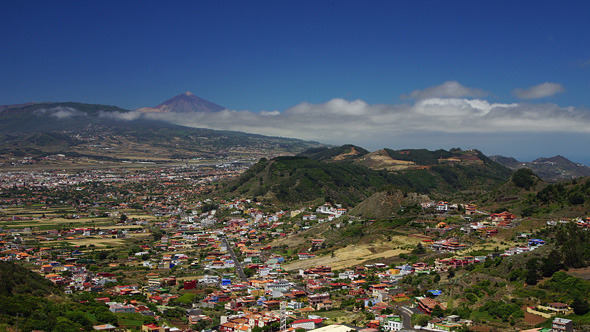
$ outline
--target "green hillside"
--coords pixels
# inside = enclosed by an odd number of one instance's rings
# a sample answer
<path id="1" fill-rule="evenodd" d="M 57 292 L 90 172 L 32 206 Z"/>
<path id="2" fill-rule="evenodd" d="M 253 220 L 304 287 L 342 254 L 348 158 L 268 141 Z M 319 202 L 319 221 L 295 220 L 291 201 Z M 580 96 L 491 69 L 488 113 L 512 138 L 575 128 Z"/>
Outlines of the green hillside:
<path id="1" fill-rule="evenodd" d="M 486 206 L 492 210 L 508 210 L 526 217 L 534 217 L 571 218 L 590 213 L 590 177 L 581 178 L 561 183 L 547 183 L 529 169 L 523 168 L 514 172 L 510 180 L 487 195 L 482 196 L 479 200 L 481 206 Z"/>
<path id="2" fill-rule="evenodd" d="M 446 195 L 464 191 L 486 191 L 495 189 L 509 178 L 510 170 L 496 163 L 488 161 L 470 164 L 442 164 L 420 169 L 410 169 L 392 172 L 381 170 L 374 170 L 350 161 L 334 162 L 334 157 L 351 151 L 350 146 L 305 153 L 331 162 L 324 162 L 300 156 L 296 157 L 281 157 L 269 160 L 264 159 L 260 161 L 227 187 L 226 191 L 282 203 L 300 203 L 313 201 L 317 199 L 331 200 L 353 206 L 378 191 L 402 189 L 407 192 L 414 192 L 438 195 Z"/>
<path id="3" fill-rule="evenodd" d="M 40 275 L 20 266 L 10 262 L 0 262 L 0 296 L 4 296 L 21 295 L 26 294 L 36 296 L 44 296 L 58 291 L 58 287 Z"/>
<path id="4" fill-rule="evenodd" d="M 325 163 L 303 157 L 280 157 L 269 160 L 262 159 L 243 174 L 229 187 L 227 191 L 283 203 L 299 203 L 312 201 L 319 198 L 337 201 L 349 205 L 355 205 L 381 187 L 388 184 L 392 181 L 387 174 L 374 171 L 357 165 Z"/>

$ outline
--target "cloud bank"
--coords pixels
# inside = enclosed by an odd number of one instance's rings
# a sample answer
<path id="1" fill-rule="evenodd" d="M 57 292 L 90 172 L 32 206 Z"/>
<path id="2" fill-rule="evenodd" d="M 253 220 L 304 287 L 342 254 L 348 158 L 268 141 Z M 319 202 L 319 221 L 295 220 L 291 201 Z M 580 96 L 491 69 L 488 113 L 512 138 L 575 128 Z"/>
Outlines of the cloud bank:
<path id="1" fill-rule="evenodd" d="M 565 92 L 564 88 L 561 84 L 557 83 L 546 82 L 526 89 L 517 88 L 512 91 L 515 96 L 521 99 L 536 99 L 548 97 L 552 96 L 556 94 Z"/>
<path id="2" fill-rule="evenodd" d="M 356 138 L 370 136 L 391 137 L 418 133 L 464 133 L 468 134 L 487 133 L 547 133 L 551 132 L 578 133 L 590 133 L 590 110 L 563 106 L 549 103 L 541 104 L 519 103 L 506 104 L 500 103 L 491 103 L 482 99 L 450 98 L 430 98 L 419 100 L 411 105 L 372 105 L 360 100 L 333 99 L 327 102 L 318 104 L 302 103 L 281 112 L 259 112 L 228 110 L 212 113 L 160 113 L 144 114 L 148 118 L 164 120 L 187 126 L 240 131 L 275 136 L 292 137 L 334 143 L 351 141 Z"/>

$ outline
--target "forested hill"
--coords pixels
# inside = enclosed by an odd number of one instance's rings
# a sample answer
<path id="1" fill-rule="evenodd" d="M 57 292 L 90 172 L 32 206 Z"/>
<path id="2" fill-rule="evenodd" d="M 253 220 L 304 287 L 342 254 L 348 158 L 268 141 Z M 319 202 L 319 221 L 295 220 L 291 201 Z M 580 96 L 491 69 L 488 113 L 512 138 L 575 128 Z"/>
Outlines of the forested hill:
<path id="1" fill-rule="evenodd" d="M 381 169 L 369 167 L 358 161 L 369 155 L 354 147 L 348 146 L 338 151 L 351 157 L 351 151 L 361 151 L 357 160 L 342 158 L 342 162 L 337 162 L 338 156 L 325 149 L 323 153 L 318 148 L 312 154 L 330 162 L 325 162 L 305 157 L 280 157 L 269 160 L 262 159 L 239 178 L 227 186 L 225 191 L 237 194 L 284 203 L 300 203 L 312 201 L 320 198 L 331 200 L 353 206 L 376 192 L 393 188 L 430 194 L 447 194 L 462 191 L 488 191 L 496 188 L 509 179 L 510 170 L 484 157 L 476 162 L 460 162 L 450 161 L 424 167 L 410 167 L 398 170 Z"/>
<path id="2" fill-rule="evenodd" d="M 335 201 L 350 205 L 355 205 L 383 186 L 393 183 L 393 178 L 389 178 L 387 173 L 375 171 L 361 166 L 346 164 L 337 164 L 325 163 L 303 157 L 279 157 L 270 160 L 262 159 L 233 182 L 226 187 L 227 191 L 263 199 L 285 203 L 299 203 L 311 201 L 321 198 L 331 199 Z"/>
<path id="3" fill-rule="evenodd" d="M 529 169 L 523 168 L 514 172 L 509 181 L 486 195 L 479 196 L 478 205 L 487 207 L 490 211 L 499 211 L 508 210 L 525 217 L 544 217 L 551 216 L 557 219 L 563 218 L 568 219 L 590 214 L 590 177 L 586 177 L 558 183 L 549 183 L 545 181 Z"/>
<path id="4" fill-rule="evenodd" d="M 61 296 L 63 290 L 56 286 L 50 281 L 38 274 L 11 262 L 0 262 L 0 331 L 56 331 L 65 332 L 88 331 L 93 330 L 93 325 L 106 324 L 118 325 L 117 317 L 102 303 L 98 302 L 92 298 L 97 294 L 86 293 L 78 295 L 80 300 L 76 302 Z"/>

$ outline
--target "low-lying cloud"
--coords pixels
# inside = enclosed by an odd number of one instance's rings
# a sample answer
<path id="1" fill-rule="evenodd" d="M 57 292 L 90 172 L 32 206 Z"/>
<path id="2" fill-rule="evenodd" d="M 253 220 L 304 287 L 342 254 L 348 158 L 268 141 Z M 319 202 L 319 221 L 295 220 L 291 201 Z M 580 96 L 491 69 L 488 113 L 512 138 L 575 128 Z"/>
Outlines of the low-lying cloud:
<path id="1" fill-rule="evenodd" d="M 102 118 L 111 118 L 130 121 L 139 119 L 141 118 L 143 114 L 142 112 L 134 111 L 129 112 L 109 111 L 100 111 L 98 115 Z"/>
<path id="2" fill-rule="evenodd" d="M 512 92 L 515 96 L 521 99 L 536 99 L 548 97 L 561 93 L 565 92 L 565 88 L 559 83 L 546 82 L 526 89 L 516 88 Z"/>
<path id="3" fill-rule="evenodd" d="M 58 119 L 65 119 L 70 118 L 76 116 L 87 116 L 87 114 L 76 109 L 71 107 L 58 106 L 56 107 L 47 109 L 43 108 L 36 110 L 35 109 L 35 113 L 39 115 L 48 115 L 54 117 Z"/>

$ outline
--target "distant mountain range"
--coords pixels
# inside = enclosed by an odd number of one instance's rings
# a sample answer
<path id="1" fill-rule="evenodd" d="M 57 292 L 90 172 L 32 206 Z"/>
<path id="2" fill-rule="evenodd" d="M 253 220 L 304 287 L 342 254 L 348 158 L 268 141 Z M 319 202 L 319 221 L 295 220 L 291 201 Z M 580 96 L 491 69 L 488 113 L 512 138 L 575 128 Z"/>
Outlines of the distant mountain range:
<path id="1" fill-rule="evenodd" d="M 66 102 L 47 102 L 0 106 L 0 165 L 14 164 L 14 159 L 29 157 L 40 160 L 49 155 L 57 154 L 103 162 L 107 161 L 118 162 L 133 160 L 165 162 L 181 159 L 222 158 L 235 158 L 256 160 L 261 157 L 295 154 L 309 148 L 322 145 L 318 143 L 288 138 L 274 137 L 236 132 L 187 127 L 143 116 L 147 112 L 216 112 L 225 108 L 207 101 L 187 92 L 166 101 L 154 108 L 137 111 L 126 110 L 115 106 Z"/>
<path id="2" fill-rule="evenodd" d="M 144 116 L 143 113 L 162 113 L 217 112 L 226 108 L 198 97 L 188 91 L 167 100 L 154 108 L 148 107 L 133 111 L 109 105 L 90 104 L 71 102 L 36 102 L 11 105 L 0 105 L 0 132 L 43 132 L 65 130 L 73 130 L 88 125 L 104 125 L 109 127 L 140 128 L 151 128 L 165 126 L 176 126 L 161 120 L 154 120 Z"/>
<path id="3" fill-rule="evenodd" d="M 271 137 L 226 131 L 192 128 L 186 127 L 150 117 L 148 113 L 209 113 L 223 111 L 224 107 L 201 98 L 188 91 L 165 101 L 154 107 L 146 107 L 133 111 L 114 106 L 71 102 L 35 102 L 12 105 L 0 105 L 0 154 L 10 151 L 9 155 L 28 155 L 30 151 L 35 151 L 34 155 L 39 156 L 57 151 L 68 152 L 75 146 L 78 154 L 86 154 L 84 144 L 80 144 L 82 136 L 88 145 L 101 146 L 109 151 L 125 149 L 135 145 L 130 143 L 136 141 L 142 146 L 134 151 L 142 157 L 154 156 L 153 150 L 170 157 L 187 158 L 220 155 L 244 155 L 243 151 L 252 150 L 258 152 L 251 156 L 272 156 L 299 153 L 307 149 L 302 156 L 320 161 L 357 164 L 376 170 L 394 171 L 415 170 L 428 170 L 444 164 L 464 166 L 486 164 L 489 159 L 480 153 L 465 151 L 390 150 L 386 149 L 370 152 L 360 147 L 349 145 L 328 149 L 322 144 L 295 139 Z M 492 155 L 491 159 L 514 170 L 525 167 L 530 168 L 543 179 L 549 181 L 561 181 L 590 175 L 590 168 L 573 162 L 561 156 L 541 158 L 531 162 L 522 162 L 512 158 Z M 113 137 L 118 135 L 125 137 L 119 144 Z M 131 150 L 122 155 L 130 156 Z M 161 149 L 150 149 L 157 146 Z"/>
<path id="4" fill-rule="evenodd" d="M 226 108 L 196 96 L 189 91 L 184 93 L 167 100 L 153 108 L 149 107 L 141 108 L 136 110 L 145 113 L 160 113 L 173 112 L 180 113 L 203 112 L 208 113 L 220 111 Z"/>
<path id="5" fill-rule="evenodd" d="M 548 158 L 539 158 L 530 162 L 525 162 L 519 161 L 514 158 L 495 155 L 490 157 L 491 159 L 508 167 L 514 170 L 522 168 L 528 168 L 535 172 L 538 176 L 547 181 L 561 181 L 574 179 L 579 177 L 590 176 L 590 167 L 580 164 L 575 163 L 560 155 Z"/>

